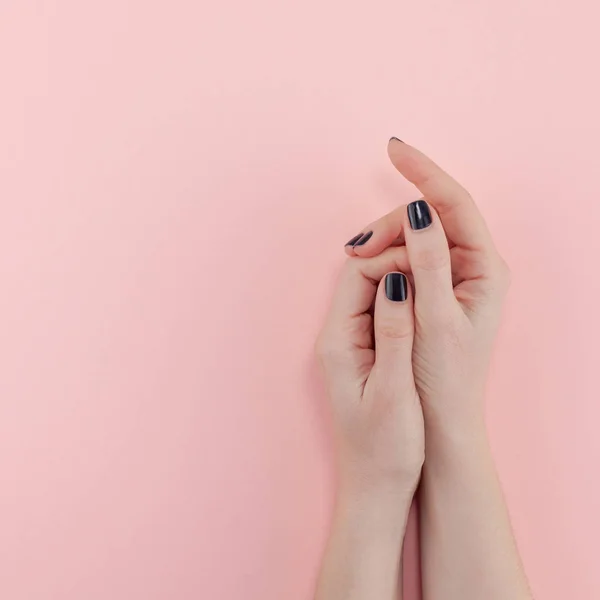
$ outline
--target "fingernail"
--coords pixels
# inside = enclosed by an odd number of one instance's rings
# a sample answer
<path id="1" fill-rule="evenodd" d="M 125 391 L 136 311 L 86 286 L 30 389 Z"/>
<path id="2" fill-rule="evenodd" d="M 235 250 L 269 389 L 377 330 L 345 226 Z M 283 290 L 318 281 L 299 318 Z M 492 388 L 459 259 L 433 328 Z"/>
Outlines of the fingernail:
<path id="1" fill-rule="evenodd" d="M 352 246 L 364 235 L 363 233 L 359 233 L 359 234 L 350 239 L 345 245 L 346 246 Z"/>
<path id="2" fill-rule="evenodd" d="M 395 302 L 403 302 L 407 300 L 408 294 L 408 284 L 406 276 L 401 273 L 390 273 L 386 276 L 385 285 L 385 292 L 388 299 Z"/>
<path id="3" fill-rule="evenodd" d="M 359 238 L 359 240 L 354 243 L 352 247 L 361 246 L 367 243 L 372 236 L 373 235 L 373 231 L 369 231 Z"/>
<path id="4" fill-rule="evenodd" d="M 389 141 L 389 142 L 396 141 L 401 143 L 405 143 L 402 140 L 396 137 L 391 137 Z"/>
<path id="5" fill-rule="evenodd" d="M 410 203 L 407 208 L 410 225 L 413 230 L 421 230 L 429 227 L 432 223 L 431 213 L 428 204 L 423 200 L 417 200 L 417 201 Z"/>

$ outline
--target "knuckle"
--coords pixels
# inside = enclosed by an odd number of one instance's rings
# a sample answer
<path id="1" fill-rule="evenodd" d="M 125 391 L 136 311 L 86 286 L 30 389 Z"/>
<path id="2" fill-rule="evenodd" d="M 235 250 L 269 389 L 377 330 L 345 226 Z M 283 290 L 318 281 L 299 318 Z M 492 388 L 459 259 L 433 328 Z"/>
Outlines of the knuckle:
<path id="1" fill-rule="evenodd" d="M 439 334 L 445 336 L 453 337 L 457 336 L 461 328 L 460 310 L 441 303 L 436 303 L 435 306 L 427 307 L 421 307 L 418 302 L 416 314 L 418 327 L 420 323 L 426 327 L 437 332 Z"/>
<path id="2" fill-rule="evenodd" d="M 510 267 L 506 261 L 502 258 L 501 265 L 501 275 L 504 282 L 507 288 L 511 285 L 512 279 L 512 272 Z"/>
<path id="3" fill-rule="evenodd" d="M 322 334 L 317 337 L 314 346 L 314 352 L 318 359 L 322 361 L 327 359 L 327 357 L 331 356 L 332 352 L 335 352 L 335 348 L 332 344 L 329 338 L 326 335 Z"/>
<path id="4" fill-rule="evenodd" d="M 405 322 L 397 320 L 384 319 L 377 323 L 377 337 L 381 339 L 401 341 L 411 338 L 413 334 L 413 328 L 410 322 Z"/>
<path id="5" fill-rule="evenodd" d="M 461 349 L 463 340 L 463 329 L 457 318 L 446 317 L 448 318 L 441 318 L 434 324 L 436 331 L 438 331 L 440 342 L 444 348 L 456 351 Z"/>
<path id="6" fill-rule="evenodd" d="M 419 269 L 426 271 L 436 271 L 448 268 L 450 260 L 448 252 L 442 252 L 435 248 L 427 248 L 419 251 L 414 260 L 414 266 Z"/>
<path id="7" fill-rule="evenodd" d="M 323 365 L 327 365 L 342 362 L 345 360 L 347 352 L 345 346 L 327 332 L 324 332 L 319 335 L 314 345 L 314 352 L 319 362 Z"/>
<path id="8" fill-rule="evenodd" d="M 470 191 L 463 185 L 457 181 L 453 181 L 453 189 L 454 195 L 460 203 L 471 205 L 475 205 L 475 201 Z"/>
<path id="9" fill-rule="evenodd" d="M 365 259 L 363 258 L 348 258 L 345 262 L 342 268 L 342 276 L 348 276 L 352 277 L 356 275 L 356 274 L 360 272 L 360 267 L 362 263 Z"/>
<path id="10" fill-rule="evenodd" d="M 434 325 L 436 330 L 445 334 L 453 335 L 457 331 L 458 327 L 456 320 L 452 314 L 448 311 L 436 311 L 430 316 L 429 322 Z"/>
<path id="11" fill-rule="evenodd" d="M 510 286 L 512 277 L 510 268 L 506 261 L 502 257 L 498 257 L 498 260 L 493 270 L 493 280 L 499 289 L 506 291 Z"/>

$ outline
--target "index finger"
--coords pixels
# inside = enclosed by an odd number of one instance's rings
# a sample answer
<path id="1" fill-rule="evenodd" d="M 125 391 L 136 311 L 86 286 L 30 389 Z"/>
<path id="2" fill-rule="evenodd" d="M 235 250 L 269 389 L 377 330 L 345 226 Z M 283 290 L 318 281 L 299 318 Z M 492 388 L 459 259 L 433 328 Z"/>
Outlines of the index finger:
<path id="1" fill-rule="evenodd" d="M 483 251 L 493 249 L 493 242 L 484 219 L 468 192 L 461 185 L 430 159 L 415 148 L 393 137 L 388 143 L 388 154 L 393 165 L 403 176 L 420 190 L 426 200 L 436 208 L 442 221 L 448 238 L 455 244 L 470 250 Z"/>

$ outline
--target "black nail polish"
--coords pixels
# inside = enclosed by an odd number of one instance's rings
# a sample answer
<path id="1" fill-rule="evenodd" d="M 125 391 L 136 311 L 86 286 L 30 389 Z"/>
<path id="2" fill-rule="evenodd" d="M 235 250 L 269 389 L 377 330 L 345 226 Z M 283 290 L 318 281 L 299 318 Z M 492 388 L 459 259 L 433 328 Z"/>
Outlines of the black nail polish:
<path id="1" fill-rule="evenodd" d="M 402 140 L 394 136 L 390 138 L 389 142 L 396 141 L 403 143 L 405 143 Z"/>
<path id="2" fill-rule="evenodd" d="M 408 296 L 408 284 L 406 276 L 401 273 L 390 273 L 386 276 L 385 285 L 385 292 L 388 299 L 395 302 L 405 302 Z"/>
<path id="3" fill-rule="evenodd" d="M 356 241 L 353 245 L 353 247 L 360 246 L 364 245 L 372 236 L 374 231 L 370 231 L 366 233 L 361 237 L 360 237 L 358 241 Z"/>
<path id="4" fill-rule="evenodd" d="M 421 230 L 429 227 L 432 223 L 431 213 L 428 204 L 423 200 L 417 200 L 417 201 L 410 203 L 407 208 L 410 225 L 413 230 Z"/>
<path id="5" fill-rule="evenodd" d="M 346 246 L 352 246 L 364 235 L 363 233 L 359 233 L 359 234 L 350 239 L 345 245 Z"/>

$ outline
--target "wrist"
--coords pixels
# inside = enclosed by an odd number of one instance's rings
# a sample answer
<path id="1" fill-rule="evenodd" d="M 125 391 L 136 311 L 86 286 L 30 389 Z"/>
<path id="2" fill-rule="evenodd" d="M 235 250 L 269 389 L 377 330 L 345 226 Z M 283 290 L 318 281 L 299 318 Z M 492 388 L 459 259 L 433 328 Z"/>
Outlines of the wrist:
<path id="1" fill-rule="evenodd" d="M 376 503 L 391 498 L 396 505 L 399 500 L 410 503 L 418 486 L 421 474 L 422 460 L 418 465 L 410 468 L 399 470 L 376 469 L 371 465 L 361 465 L 354 463 L 340 465 L 338 481 L 338 497 L 366 503 Z"/>
<path id="2" fill-rule="evenodd" d="M 385 507 L 390 506 L 396 508 L 400 505 L 410 504 L 417 488 L 420 477 L 408 479 L 366 479 L 341 477 L 339 481 L 336 498 L 348 504 L 358 505 L 366 507 L 379 506 Z"/>
<path id="3" fill-rule="evenodd" d="M 404 538 L 406 523 L 416 488 L 416 483 L 413 489 L 395 482 L 380 482 L 376 485 L 345 481 L 340 483 L 336 498 L 334 518 L 337 525 L 354 531 L 362 537 L 392 541 Z"/>
<path id="4" fill-rule="evenodd" d="M 452 446 L 456 444 L 469 443 L 487 437 L 487 430 L 485 421 L 484 400 L 480 395 L 473 396 L 448 397 L 436 402 L 423 402 L 423 412 L 426 437 L 426 445 L 431 440 Z"/>
<path id="5" fill-rule="evenodd" d="M 470 466 L 476 466 L 476 463 L 487 463 L 491 458 L 491 450 L 486 426 L 483 417 L 479 417 L 442 424 L 435 422 L 426 423 L 426 447 L 427 459 L 426 468 L 428 476 L 434 474 L 444 477 L 454 478 Z"/>

